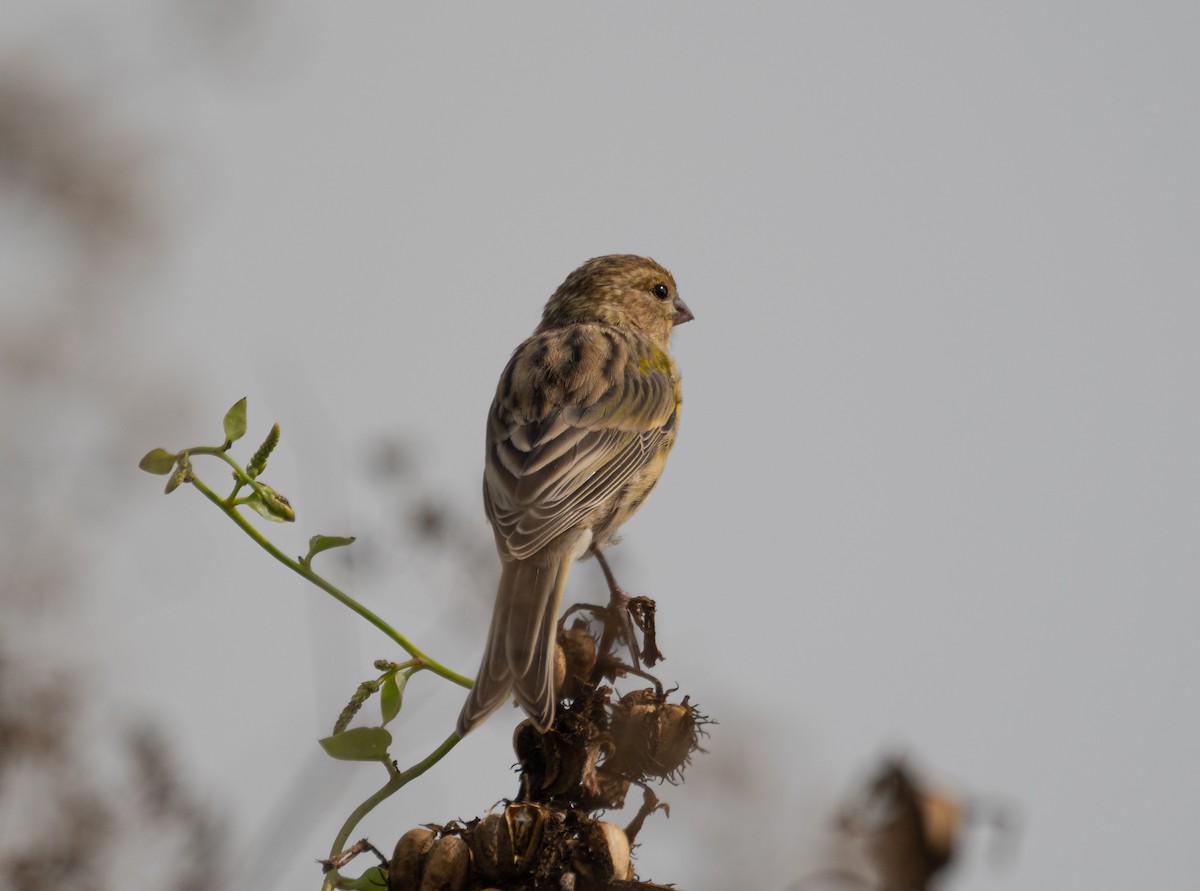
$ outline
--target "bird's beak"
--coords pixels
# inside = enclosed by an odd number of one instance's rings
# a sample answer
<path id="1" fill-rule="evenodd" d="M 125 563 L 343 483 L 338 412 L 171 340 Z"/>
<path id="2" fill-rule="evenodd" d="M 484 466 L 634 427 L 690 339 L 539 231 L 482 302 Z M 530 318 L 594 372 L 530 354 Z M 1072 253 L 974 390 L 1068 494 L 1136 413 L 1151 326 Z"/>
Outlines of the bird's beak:
<path id="1" fill-rule="evenodd" d="M 680 297 L 676 296 L 673 302 L 673 306 L 675 310 L 675 314 L 673 318 L 673 325 L 679 325 L 694 319 L 694 315 L 683 300 Z"/>

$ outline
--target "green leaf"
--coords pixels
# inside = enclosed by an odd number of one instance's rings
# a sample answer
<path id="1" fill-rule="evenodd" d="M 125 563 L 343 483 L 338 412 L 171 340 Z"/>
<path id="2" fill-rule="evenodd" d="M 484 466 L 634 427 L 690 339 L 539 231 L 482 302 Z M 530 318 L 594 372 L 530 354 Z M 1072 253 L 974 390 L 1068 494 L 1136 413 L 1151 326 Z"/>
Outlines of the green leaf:
<path id="1" fill-rule="evenodd" d="M 383 760 L 387 757 L 392 738 L 390 733 L 381 727 L 359 727 L 319 740 L 320 744 L 328 755 L 338 760 L 367 761 Z"/>
<path id="2" fill-rule="evenodd" d="M 148 473 L 159 475 L 166 475 L 171 473 L 179 457 L 179 453 L 171 453 L 161 448 L 155 448 L 146 454 L 139 463 L 139 468 Z"/>
<path id="3" fill-rule="evenodd" d="M 308 554 L 301 559 L 301 563 L 308 566 L 315 555 L 324 551 L 350 545 L 355 541 L 356 537 L 344 537 L 320 535 L 315 535 L 310 538 Z"/>
<path id="4" fill-rule="evenodd" d="M 223 423 L 225 436 L 228 443 L 233 443 L 245 435 L 247 427 L 247 398 L 243 397 L 229 409 L 224 418 Z"/>
<path id="5" fill-rule="evenodd" d="M 383 682 L 380 692 L 380 704 L 383 724 L 385 725 L 395 718 L 399 712 L 402 705 L 403 694 L 409 675 L 405 674 L 390 674 Z"/>
<path id="6" fill-rule="evenodd" d="M 353 879 L 348 879 L 339 876 L 339 882 L 338 887 L 344 889 L 352 889 L 352 891 L 386 891 L 387 885 L 387 875 L 382 866 L 377 865 L 370 868 L 357 878 Z"/>

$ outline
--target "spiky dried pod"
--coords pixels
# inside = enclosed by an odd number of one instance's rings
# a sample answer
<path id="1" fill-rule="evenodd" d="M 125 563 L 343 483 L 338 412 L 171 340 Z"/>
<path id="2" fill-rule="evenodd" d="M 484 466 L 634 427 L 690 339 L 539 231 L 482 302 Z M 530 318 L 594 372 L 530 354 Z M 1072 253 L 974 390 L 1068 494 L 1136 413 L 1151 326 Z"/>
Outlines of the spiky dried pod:
<path id="1" fill-rule="evenodd" d="M 598 821 L 589 823 L 581 832 L 580 843 L 571 864 L 582 878 L 597 883 L 632 879 L 633 875 L 629 841 L 622 828 L 612 823 Z"/>
<path id="2" fill-rule="evenodd" d="M 653 755 L 654 761 L 654 768 L 652 775 L 665 778 L 677 775 L 687 763 L 691 753 L 699 746 L 697 721 L 695 711 L 685 703 L 666 703 L 661 707 L 659 724 L 660 732 Z"/>
<path id="3" fill-rule="evenodd" d="M 435 833 L 425 828 L 414 828 L 405 833 L 396 843 L 393 856 L 388 867 L 388 891 L 419 891 L 426 858 L 435 841 Z"/>
<path id="4" fill-rule="evenodd" d="M 651 687 L 629 693 L 613 708 L 610 733 L 615 748 L 606 765 L 627 776 L 663 779 L 674 777 L 686 764 L 690 755 L 698 746 L 698 723 L 696 711 L 685 700 L 681 703 L 669 703 Z"/>
<path id="5" fill-rule="evenodd" d="M 457 836 L 444 835 L 435 842 L 427 857 L 419 891 L 464 891 L 470 874 L 471 854 L 467 843 Z"/>

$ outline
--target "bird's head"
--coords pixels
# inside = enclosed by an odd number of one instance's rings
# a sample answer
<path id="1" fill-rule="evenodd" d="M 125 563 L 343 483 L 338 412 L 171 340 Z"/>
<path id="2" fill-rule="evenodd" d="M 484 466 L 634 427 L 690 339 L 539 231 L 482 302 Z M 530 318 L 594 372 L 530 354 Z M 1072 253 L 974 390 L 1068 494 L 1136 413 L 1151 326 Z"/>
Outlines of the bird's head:
<path id="1" fill-rule="evenodd" d="M 664 348 L 668 345 L 672 328 L 693 318 L 691 311 L 679 296 L 676 284 L 670 272 L 652 259 L 634 255 L 608 255 L 589 260 L 571 273 L 548 301 L 543 313 L 542 330 L 575 323 L 597 322 L 637 328 Z"/>

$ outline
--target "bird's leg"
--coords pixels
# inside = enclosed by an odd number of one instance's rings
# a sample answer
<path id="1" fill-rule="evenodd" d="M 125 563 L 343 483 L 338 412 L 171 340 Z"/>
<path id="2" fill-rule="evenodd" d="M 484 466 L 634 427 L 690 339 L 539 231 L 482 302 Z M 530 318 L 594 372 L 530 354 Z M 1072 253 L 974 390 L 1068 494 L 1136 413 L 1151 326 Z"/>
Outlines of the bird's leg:
<path id="1" fill-rule="evenodd" d="M 640 670 L 640 655 L 629 611 L 631 596 L 619 586 L 607 561 L 599 549 L 591 549 L 604 575 L 610 591 L 609 611 L 618 626 L 618 636 L 624 639 L 628 647 L 633 667 Z"/>
<path id="2" fill-rule="evenodd" d="M 606 558 L 600 550 L 593 548 L 592 552 L 600 566 L 610 590 L 611 601 L 609 606 L 615 606 L 623 610 L 631 597 L 618 584 Z"/>

